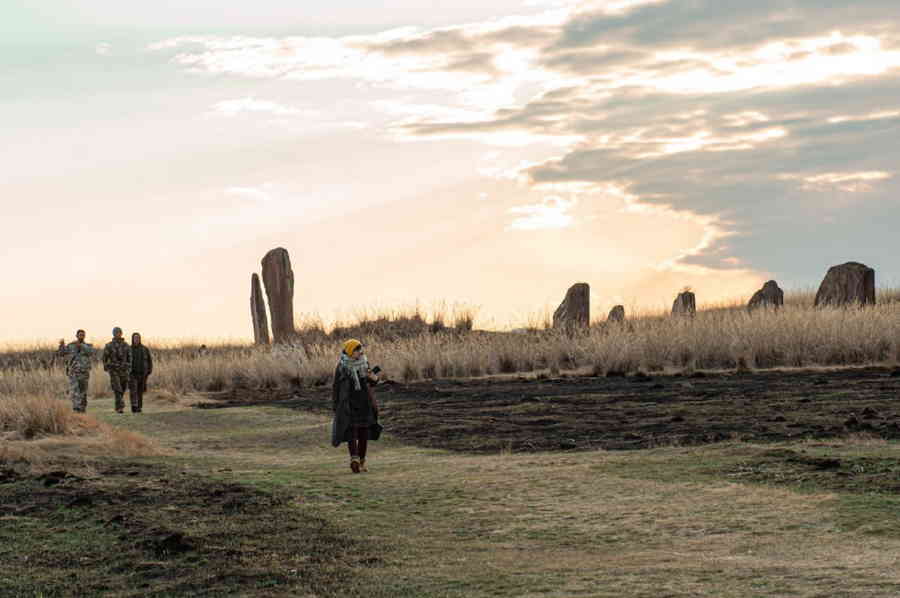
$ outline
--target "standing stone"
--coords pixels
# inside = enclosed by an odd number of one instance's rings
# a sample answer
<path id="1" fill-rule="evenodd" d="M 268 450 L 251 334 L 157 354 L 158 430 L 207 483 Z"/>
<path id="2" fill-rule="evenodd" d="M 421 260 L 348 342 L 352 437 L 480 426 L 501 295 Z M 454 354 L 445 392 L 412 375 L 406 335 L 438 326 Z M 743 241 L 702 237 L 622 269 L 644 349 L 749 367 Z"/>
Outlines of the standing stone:
<path id="1" fill-rule="evenodd" d="M 268 302 L 271 318 L 273 342 L 278 343 L 290 341 L 295 334 L 293 310 L 294 278 L 288 251 L 279 247 L 268 252 L 262 260 L 262 277 Z"/>
<path id="2" fill-rule="evenodd" d="M 784 305 L 784 295 L 783 291 L 773 279 L 765 283 L 763 287 L 754 294 L 749 301 L 747 307 L 748 311 L 752 311 L 759 308 L 770 308 L 777 309 Z"/>
<path id="3" fill-rule="evenodd" d="M 588 329 L 590 320 L 589 306 L 590 302 L 590 291 L 588 283 L 577 283 L 569 288 L 563 301 L 555 311 L 553 315 L 553 329 L 562 329 L 570 331 L 578 329 Z"/>
<path id="4" fill-rule="evenodd" d="M 615 305 L 610 311 L 608 315 L 607 322 L 618 322 L 620 323 L 625 321 L 625 313 L 624 306 L 620 305 Z"/>
<path id="5" fill-rule="evenodd" d="M 270 340 L 268 321 L 265 304 L 263 299 L 261 283 L 258 274 L 253 273 L 251 279 L 251 295 L 250 299 L 251 313 L 255 345 L 269 344 Z"/>
<path id="6" fill-rule="evenodd" d="M 695 294 L 690 291 L 684 291 L 677 296 L 673 304 L 672 311 L 672 315 L 677 316 L 686 316 L 693 317 L 696 312 Z"/>
<path id="7" fill-rule="evenodd" d="M 875 270 L 857 262 L 849 262 L 844 264 L 831 267 L 828 271 L 819 288 L 815 298 L 815 306 L 825 305 L 838 306 L 875 304 Z"/>

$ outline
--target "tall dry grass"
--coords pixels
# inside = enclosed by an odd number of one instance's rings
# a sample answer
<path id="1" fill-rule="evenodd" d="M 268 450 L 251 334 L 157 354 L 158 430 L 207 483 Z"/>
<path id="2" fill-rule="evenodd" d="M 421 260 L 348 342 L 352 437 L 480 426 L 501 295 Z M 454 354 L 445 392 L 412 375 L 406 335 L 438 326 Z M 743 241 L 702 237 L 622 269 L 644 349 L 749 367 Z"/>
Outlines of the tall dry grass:
<path id="1" fill-rule="evenodd" d="M 782 310 L 749 313 L 740 305 L 724 305 L 700 311 L 693 320 L 646 313 L 622 325 L 597 324 L 583 334 L 571 336 L 537 326 L 515 332 L 474 331 L 465 320 L 461 326 L 437 325 L 414 313 L 365 318 L 354 325 L 341 325 L 328 332 L 317 321 L 300 329 L 297 344 L 262 347 L 232 344 L 212 346 L 201 352 L 197 345 L 154 348 L 156 365 L 149 387 L 177 394 L 223 390 L 237 386 L 268 388 L 283 386 L 326 384 L 332 374 L 342 339 L 356 335 L 367 344 L 370 362 L 380 364 L 393 379 L 405 381 L 443 377 L 464 377 L 544 370 L 591 368 L 599 373 L 700 368 L 842 366 L 897 362 L 900 357 L 900 301 L 888 301 L 900 291 L 880 291 L 878 305 L 864 308 L 813 308 L 811 293 L 790 293 Z M 61 367 L 36 367 L 32 365 L 0 369 L 0 395 L 17 396 L 39 395 L 63 397 L 68 387 Z M 93 369 L 89 391 L 92 397 L 109 395 L 108 378 L 98 364 Z"/>
<path id="2" fill-rule="evenodd" d="M 73 413 L 70 405 L 59 400 L 53 400 L 46 397 L 26 396 L 22 397 L 0 397 L 0 432 L 11 432 L 24 439 L 30 439 L 40 435 L 67 435 L 74 434 L 85 425 L 83 420 Z"/>
<path id="3" fill-rule="evenodd" d="M 157 454 L 159 450 L 155 442 L 138 433 L 113 427 L 90 416 L 72 412 L 70 403 L 45 396 L 0 396 L 0 465 L 5 464 L 33 466 L 52 463 L 56 454 L 72 455 L 76 454 L 83 458 L 93 455 L 142 456 Z"/>

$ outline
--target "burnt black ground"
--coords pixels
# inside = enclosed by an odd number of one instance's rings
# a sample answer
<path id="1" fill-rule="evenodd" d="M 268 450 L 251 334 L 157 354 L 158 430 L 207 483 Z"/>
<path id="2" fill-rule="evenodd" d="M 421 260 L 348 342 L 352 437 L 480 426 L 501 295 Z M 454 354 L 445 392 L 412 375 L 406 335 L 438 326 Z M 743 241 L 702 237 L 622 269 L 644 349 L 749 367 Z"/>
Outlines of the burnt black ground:
<path id="1" fill-rule="evenodd" d="M 478 453 L 506 450 L 517 452 L 596 449 L 619 450 L 673 445 L 692 446 L 734 439 L 749 442 L 779 442 L 810 438 L 839 438 L 861 433 L 887 439 L 900 439 L 900 375 L 897 370 L 876 367 L 838 370 L 758 371 L 745 373 L 699 372 L 689 376 L 568 377 L 553 379 L 530 378 L 432 381 L 378 387 L 384 430 L 406 444 Z M 220 395 L 205 407 L 220 407 L 266 403 L 296 409 L 330 412 L 330 390 L 323 388 L 313 390 L 279 391 L 234 390 Z"/>

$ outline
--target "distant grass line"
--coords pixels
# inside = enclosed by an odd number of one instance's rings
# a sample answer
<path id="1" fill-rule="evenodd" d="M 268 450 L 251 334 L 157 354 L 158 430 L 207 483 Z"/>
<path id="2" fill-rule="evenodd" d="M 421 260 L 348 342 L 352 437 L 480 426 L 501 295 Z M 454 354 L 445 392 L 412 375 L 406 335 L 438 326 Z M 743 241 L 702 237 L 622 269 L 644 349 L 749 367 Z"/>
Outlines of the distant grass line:
<path id="1" fill-rule="evenodd" d="M 806 302 L 791 296 L 782 310 L 749 313 L 743 308 L 725 306 L 699 311 L 693 320 L 657 315 L 635 318 L 622 325 L 597 324 L 585 333 L 571 337 L 556 331 L 534 328 L 518 332 L 496 332 L 472 330 L 467 326 L 441 327 L 404 315 L 382 321 L 388 328 L 376 326 L 381 318 L 360 321 L 355 329 L 346 326 L 327 332 L 322 327 L 302 328 L 294 346 L 211 345 L 202 352 L 197 345 L 155 347 L 156 368 L 150 382 L 152 388 L 175 393 L 218 391 L 241 385 L 261 388 L 326 384 L 331 377 L 340 347 L 340 341 L 351 335 L 360 337 L 368 346 L 369 362 L 381 365 L 392 379 L 403 381 L 448 377 L 470 377 L 498 374 L 590 368 L 597 373 L 676 370 L 860 365 L 881 363 L 894 364 L 900 359 L 900 301 L 882 301 L 878 306 L 816 309 Z M 67 385 L 61 365 L 41 362 L 20 355 L 18 364 L 0 370 L 0 395 L 64 397 Z M 92 396 L 109 395 L 108 378 L 98 363 L 94 368 L 89 389 Z M 53 350 L 33 349 L 46 360 Z M 881 296 L 900 296 L 895 289 Z"/>

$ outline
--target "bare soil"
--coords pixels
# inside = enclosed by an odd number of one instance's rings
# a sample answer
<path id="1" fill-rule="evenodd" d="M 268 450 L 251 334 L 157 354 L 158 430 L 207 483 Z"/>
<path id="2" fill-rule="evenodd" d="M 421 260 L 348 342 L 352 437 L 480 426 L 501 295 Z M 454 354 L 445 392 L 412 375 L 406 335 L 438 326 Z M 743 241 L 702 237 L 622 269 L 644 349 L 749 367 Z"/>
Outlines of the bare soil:
<path id="1" fill-rule="evenodd" d="M 861 435 L 892 439 L 900 439 L 900 369 L 870 367 L 838 370 L 760 371 L 743 373 L 699 372 L 686 376 L 633 376 L 446 380 L 379 386 L 378 394 L 385 431 L 402 442 L 420 446 L 475 453 L 605 449 L 610 450 L 644 449 L 660 446 L 693 446 L 730 440 L 761 443 Z M 328 412 L 331 408 L 330 388 L 287 391 L 237 389 L 215 396 L 215 400 L 198 406 L 209 408 L 264 403 L 292 408 Z"/>

